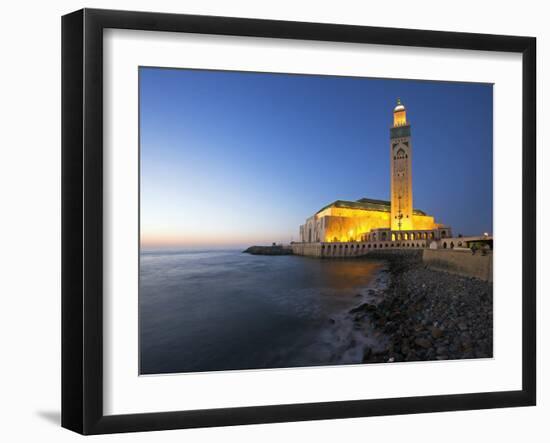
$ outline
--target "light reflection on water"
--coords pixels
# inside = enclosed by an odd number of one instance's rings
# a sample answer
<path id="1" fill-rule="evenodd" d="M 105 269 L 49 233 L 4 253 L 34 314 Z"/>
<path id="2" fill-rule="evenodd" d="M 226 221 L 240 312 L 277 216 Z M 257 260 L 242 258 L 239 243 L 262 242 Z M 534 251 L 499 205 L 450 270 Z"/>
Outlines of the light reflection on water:
<path id="1" fill-rule="evenodd" d="M 140 357 L 142 374 L 306 366 L 341 363 L 338 352 L 337 334 L 329 331 L 336 326 L 329 319 L 339 318 L 358 302 L 355 296 L 366 287 L 383 264 L 371 260 L 357 259 L 320 260 L 294 256 L 255 256 L 235 251 L 150 251 L 141 253 L 139 310 L 140 320 Z"/>

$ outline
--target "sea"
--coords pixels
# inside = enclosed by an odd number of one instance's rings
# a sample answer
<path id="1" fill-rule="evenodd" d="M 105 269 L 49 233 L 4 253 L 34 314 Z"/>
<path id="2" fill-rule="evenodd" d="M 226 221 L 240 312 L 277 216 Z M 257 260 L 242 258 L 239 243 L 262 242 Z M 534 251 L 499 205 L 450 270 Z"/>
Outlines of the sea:
<path id="1" fill-rule="evenodd" d="M 350 309 L 377 296 L 387 284 L 387 274 L 384 262 L 364 258 L 342 259 L 317 259 L 291 255 L 279 256 L 250 255 L 238 250 L 143 250 L 140 255 L 139 320 L 140 373 L 144 375 L 174 373 L 281 368 L 361 363 L 365 346 L 383 346 L 383 338 L 369 335 L 369 324 L 356 325 L 349 313 Z"/>

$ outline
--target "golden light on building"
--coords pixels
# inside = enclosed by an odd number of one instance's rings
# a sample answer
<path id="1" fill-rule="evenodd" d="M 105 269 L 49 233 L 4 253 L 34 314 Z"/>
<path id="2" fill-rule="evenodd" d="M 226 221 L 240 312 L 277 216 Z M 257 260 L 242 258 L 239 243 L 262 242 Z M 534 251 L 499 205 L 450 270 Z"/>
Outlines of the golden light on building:
<path id="1" fill-rule="evenodd" d="M 393 125 L 394 127 L 398 127 L 407 125 L 406 114 L 406 110 L 402 103 L 401 102 L 398 98 L 396 107 L 394 109 L 393 114 L 394 120 Z"/>
<path id="2" fill-rule="evenodd" d="M 450 228 L 435 222 L 434 217 L 413 207 L 412 176 L 412 151 L 411 128 L 406 116 L 406 109 L 399 98 L 393 110 L 393 124 L 390 130 L 390 201 L 365 198 L 354 201 L 338 200 L 322 208 L 307 220 L 300 228 L 300 238 L 302 243 L 319 243 L 385 241 L 399 242 L 404 241 L 429 240 L 441 236 L 450 235 Z"/>

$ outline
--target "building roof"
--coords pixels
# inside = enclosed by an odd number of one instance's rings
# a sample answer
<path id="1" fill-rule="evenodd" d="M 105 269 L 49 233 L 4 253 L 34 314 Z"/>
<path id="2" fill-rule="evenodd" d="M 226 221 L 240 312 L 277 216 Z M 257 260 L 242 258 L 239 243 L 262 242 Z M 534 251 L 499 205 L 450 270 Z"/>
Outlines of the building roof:
<path id="1" fill-rule="evenodd" d="M 356 209 L 363 210 L 372 210 L 386 212 L 391 212 L 391 204 L 389 201 L 366 198 L 362 198 L 356 201 L 352 201 L 338 200 L 331 203 L 320 209 L 317 213 L 319 213 L 326 209 L 331 207 L 344 208 Z M 413 215 L 427 215 L 424 211 L 417 209 L 413 209 Z"/>

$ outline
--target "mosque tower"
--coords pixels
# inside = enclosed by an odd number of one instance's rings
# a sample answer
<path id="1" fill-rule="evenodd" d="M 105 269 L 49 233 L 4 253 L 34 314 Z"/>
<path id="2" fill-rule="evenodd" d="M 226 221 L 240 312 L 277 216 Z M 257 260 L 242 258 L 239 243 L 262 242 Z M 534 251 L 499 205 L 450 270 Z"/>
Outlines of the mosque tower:
<path id="1" fill-rule="evenodd" d="M 406 110 L 399 98 L 393 112 L 393 125 L 390 130 L 391 202 L 391 227 L 392 231 L 409 230 L 413 229 L 413 208 L 412 185 L 412 151 L 410 131 L 410 125 L 406 117 Z"/>

